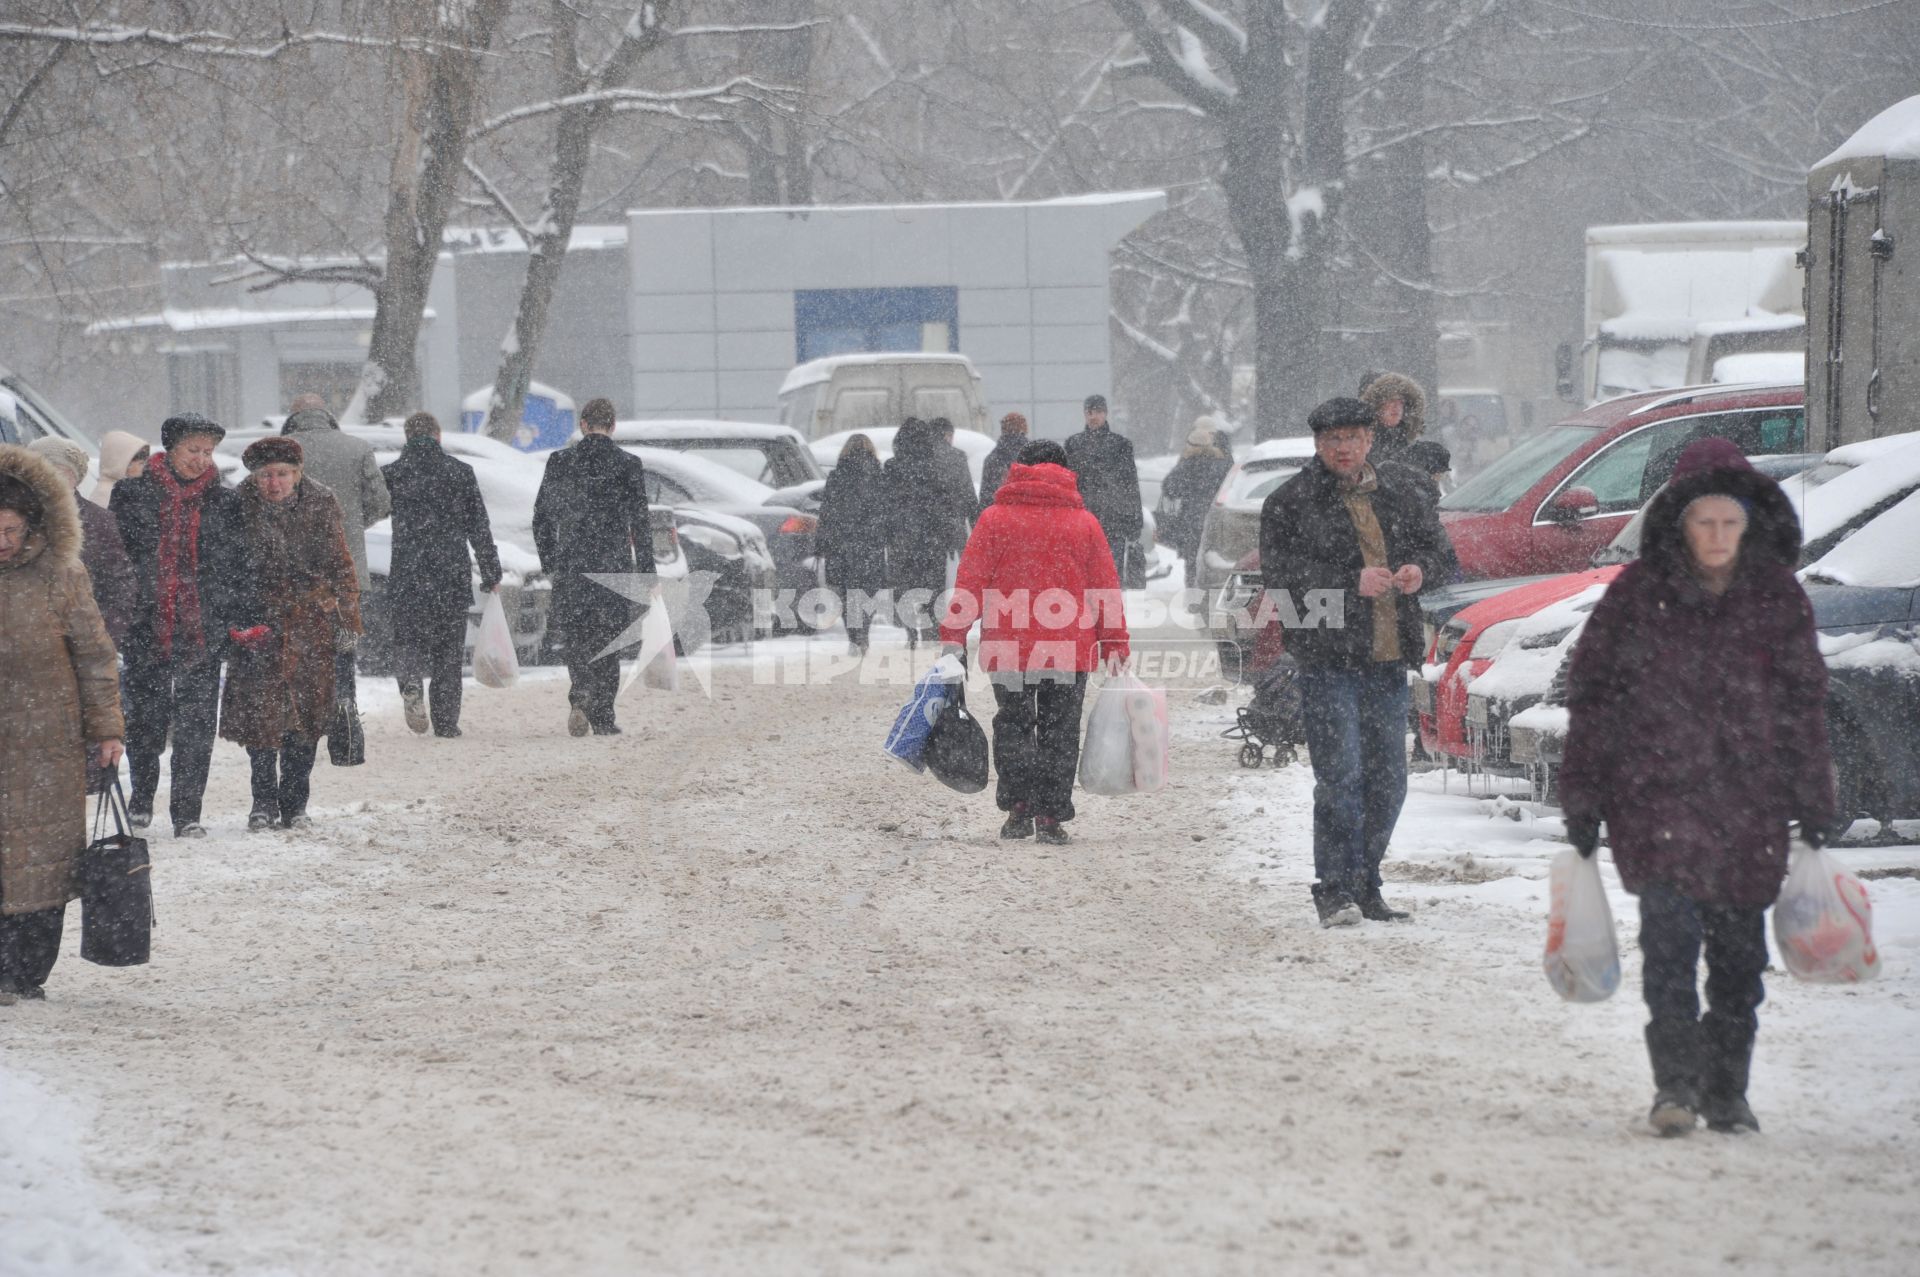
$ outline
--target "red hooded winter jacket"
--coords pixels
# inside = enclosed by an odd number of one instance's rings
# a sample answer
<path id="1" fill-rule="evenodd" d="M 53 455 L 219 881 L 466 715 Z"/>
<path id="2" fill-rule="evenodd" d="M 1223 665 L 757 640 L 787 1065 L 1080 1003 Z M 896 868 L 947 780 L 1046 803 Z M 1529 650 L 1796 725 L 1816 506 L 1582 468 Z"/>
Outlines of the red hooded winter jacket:
<path id="1" fill-rule="evenodd" d="M 986 671 L 1094 671 L 1105 657 L 1124 659 L 1130 652 L 1120 584 L 1109 543 L 1097 519 L 1084 508 L 1073 473 L 1060 465 L 1013 465 L 974 529 L 960 560 L 955 586 L 940 629 L 943 642 L 962 643 L 975 620 L 981 620 L 980 667 Z"/>

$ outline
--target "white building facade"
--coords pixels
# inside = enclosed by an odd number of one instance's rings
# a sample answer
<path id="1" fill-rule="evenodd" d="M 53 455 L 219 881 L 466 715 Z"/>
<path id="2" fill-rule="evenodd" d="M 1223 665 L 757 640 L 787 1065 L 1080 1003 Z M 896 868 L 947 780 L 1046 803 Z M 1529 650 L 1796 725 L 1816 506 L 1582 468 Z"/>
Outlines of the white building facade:
<path id="1" fill-rule="evenodd" d="M 980 371 L 990 412 L 1023 411 L 1038 435 L 1060 437 L 1079 427 L 1084 396 L 1110 392 L 1110 251 L 1124 236 L 1166 206 L 1164 192 L 1149 191 L 1011 203 L 633 211 L 628 218 L 630 414 L 642 418 L 697 416 L 769 421 L 777 418 L 777 392 L 788 369 L 808 359 L 865 350 L 933 350 L 966 354 Z"/>

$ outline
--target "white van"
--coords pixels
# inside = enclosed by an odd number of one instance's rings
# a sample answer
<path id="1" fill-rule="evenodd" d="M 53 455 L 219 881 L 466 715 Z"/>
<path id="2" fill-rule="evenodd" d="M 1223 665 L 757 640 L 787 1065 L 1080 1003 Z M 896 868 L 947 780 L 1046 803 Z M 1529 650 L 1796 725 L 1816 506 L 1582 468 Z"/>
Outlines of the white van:
<path id="1" fill-rule="evenodd" d="M 844 431 L 896 427 L 908 416 L 929 420 L 944 416 L 958 429 L 990 433 L 979 373 L 965 355 L 910 352 L 832 355 L 799 365 L 788 374 L 779 391 L 780 421 L 813 441 Z"/>

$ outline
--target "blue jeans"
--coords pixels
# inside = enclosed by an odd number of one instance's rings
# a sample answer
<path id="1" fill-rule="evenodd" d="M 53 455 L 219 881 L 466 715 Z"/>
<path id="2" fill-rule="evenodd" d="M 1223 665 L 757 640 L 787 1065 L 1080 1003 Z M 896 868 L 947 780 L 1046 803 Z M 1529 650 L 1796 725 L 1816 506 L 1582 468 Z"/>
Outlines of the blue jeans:
<path id="1" fill-rule="evenodd" d="M 1407 793 L 1406 737 L 1409 700 L 1406 668 L 1398 662 L 1377 662 L 1366 668 L 1330 668 L 1301 663 L 1299 676 L 1306 742 L 1315 779 L 1313 832 L 1315 871 L 1322 889 L 1356 900 L 1380 890 L 1379 868 Z"/>

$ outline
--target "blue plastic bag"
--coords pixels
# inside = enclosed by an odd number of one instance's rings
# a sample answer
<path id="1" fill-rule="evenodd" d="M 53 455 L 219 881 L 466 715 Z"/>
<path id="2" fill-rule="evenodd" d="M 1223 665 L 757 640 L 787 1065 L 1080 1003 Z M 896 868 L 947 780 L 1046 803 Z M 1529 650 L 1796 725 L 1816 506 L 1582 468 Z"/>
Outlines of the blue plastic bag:
<path id="1" fill-rule="evenodd" d="M 883 745 L 885 752 L 918 773 L 926 770 L 922 759 L 933 724 L 937 721 L 948 700 L 947 684 L 964 680 L 965 669 L 956 657 L 948 655 L 941 657 L 916 685 L 908 702 L 899 713 Z"/>

